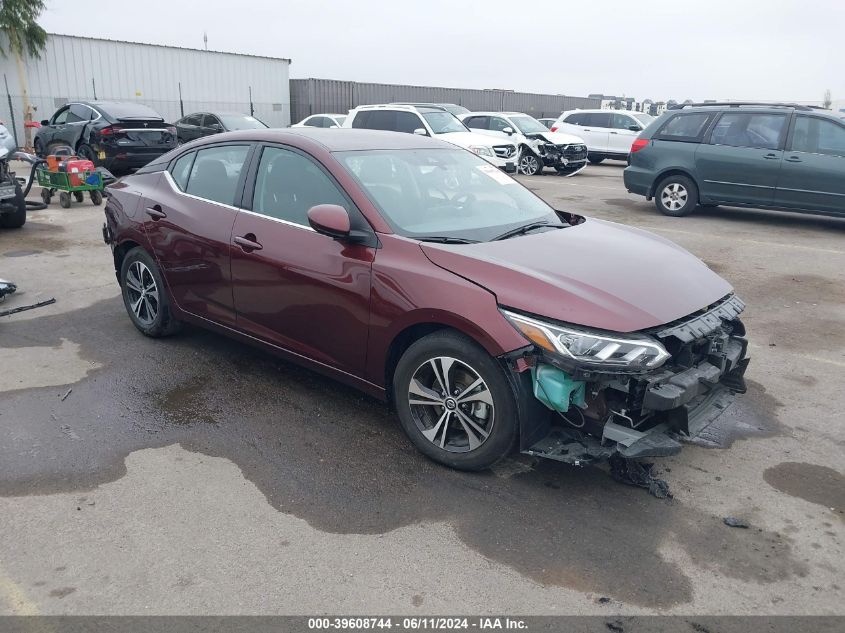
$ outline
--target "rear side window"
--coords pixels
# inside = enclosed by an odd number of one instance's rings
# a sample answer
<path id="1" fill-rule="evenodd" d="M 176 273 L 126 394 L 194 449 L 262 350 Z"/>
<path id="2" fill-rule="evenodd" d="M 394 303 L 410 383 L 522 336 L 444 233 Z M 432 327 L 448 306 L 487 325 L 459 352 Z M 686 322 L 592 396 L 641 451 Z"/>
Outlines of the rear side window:
<path id="1" fill-rule="evenodd" d="M 676 115 L 667 121 L 661 128 L 655 137 L 666 140 L 693 141 L 698 141 L 707 125 L 712 115 L 709 113 L 690 113 Z"/>
<path id="2" fill-rule="evenodd" d="M 784 114 L 761 114 L 728 112 L 722 115 L 717 122 L 712 131 L 710 140 L 711 144 L 739 147 L 774 149 L 780 147 L 781 138 L 785 130 L 787 118 Z"/>
<path id="3" fill-rule="evenodd" d="M 793 151 L 845 157 L 845 126 L 832 121 L 825 120 L 820 118 L 803 115 L 797 115 L 791 146 Z"/>
<path id="4" fill-rule="evenodd" d="M 239 178 L 249 149 L 245 144 L 240 146 L 220 146 L 198 151 L 192 167 L 186 189 L 187 193 L 209 200 L 233 206 Z"/>
<path id="5" fill-rule="evenodd" d="M 589 113 L 580 112 L 568 115 L 564 120 L 565 123 L 570 124 L 582 126 L 586 125 L 589 115 Z"/>
<path id="6" fill-rule="evenodd" d="M 175 161 L 169 171 L 173 179 L 181 191 L 186 191 L 191 168 L 197 152 L 191 152 L 181 157 Z"/>
<path id="7" fill-rule="evenodd" d="M 611 113 L 590 113 L 585 124 L 583 124 L 589 127 L 598 127 L 607 128 L 611 127 Z"/>
<path id="8" fill-rule="evenodd" d="M 474 117 L 469 117 L 464 120 L 465 125 L 470 128 L 475 129 L 487 129 L 488 125 L 488 121 L 489 117 L 485 116 L 472 116 Z"/>

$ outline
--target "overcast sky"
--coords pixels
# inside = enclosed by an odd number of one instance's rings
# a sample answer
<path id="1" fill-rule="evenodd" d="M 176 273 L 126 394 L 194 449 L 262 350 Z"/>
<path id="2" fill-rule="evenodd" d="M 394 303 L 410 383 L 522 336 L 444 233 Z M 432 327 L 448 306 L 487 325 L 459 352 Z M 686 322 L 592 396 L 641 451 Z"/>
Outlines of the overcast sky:
<path id="1" fill-rule="evenodd" d="M 291 76 L 473 88 L 496 88 L 582 96 L 592 92 L 661 100 L 706 99 L 821 100 L 825 89 L 830 88 L 834 99 L 845 99 L 845 0 L 626 0 L 559 0 L 555 1 L 479 0 L 204 0 L 200 2 L 181 0 L 50 0 L 40 22 L 49 32 L 199 48 L 203 48 L 203 31 L 208 32 L 208 49 L 292 58 Z"/>

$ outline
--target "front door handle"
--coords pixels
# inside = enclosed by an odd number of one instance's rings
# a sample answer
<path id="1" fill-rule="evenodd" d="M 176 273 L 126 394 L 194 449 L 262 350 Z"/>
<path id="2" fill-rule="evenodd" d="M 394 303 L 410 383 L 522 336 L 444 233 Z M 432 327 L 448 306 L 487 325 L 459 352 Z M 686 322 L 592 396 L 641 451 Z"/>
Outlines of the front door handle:
<path id="1" fill-rule="evenodd" d="M 779 158 L 778 157 L 778 155 L 773 153 L 771 153 L 764 155 L 764 158 L 770 160 Z"/>
<path id="2" fill-rule="evenodd" d="M 260 250 L 264 247 L 257 241 L 255 234 L 248 233 L 243 236 L 237 236 L 233 238 L 233 242 L 239 246 L 240 246 L 243 251 L 248 253 L 256 250 Z"/>
<path id="3" fill-rule="evenodd" d="M 154 220 L 162 219 L 167 217 L 166 213 L 162 209 L 158 204 L 148 207 L 147 206 L 146 211 L 147 215 L 151 217 Z"/>
<path id="4" fill-rule="evenodd" d="M 791 156 L 791 157 L 784 159 L 788 162 L 796 163 L 801 162 L 803 162 L 802 159 L 797 156 Z"/>
<path id="5" fill-rule="evenodd" d="M 614 134 L 614 135 L 618 134 L 618 132 L 612 131 L 611 130 L 610 134 Z"/>

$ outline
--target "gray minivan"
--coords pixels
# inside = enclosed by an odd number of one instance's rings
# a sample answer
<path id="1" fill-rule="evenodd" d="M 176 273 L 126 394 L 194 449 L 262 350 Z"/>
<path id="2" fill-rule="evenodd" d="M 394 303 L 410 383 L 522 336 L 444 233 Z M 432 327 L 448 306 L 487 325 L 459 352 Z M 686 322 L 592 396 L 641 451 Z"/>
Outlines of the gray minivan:
<path id="1" fill-rule="evenodd" d="M 688 106 L 668 111 L 649 125 L 633 143 L 623 181 L 628 191 L 654 200 L 658 210 L 667 216 L 685 216 L 699 206 L 731 205 L 845 216 L 845 121 L 823 110 L 791 104 L 729 103 L 707 103 Z"/>

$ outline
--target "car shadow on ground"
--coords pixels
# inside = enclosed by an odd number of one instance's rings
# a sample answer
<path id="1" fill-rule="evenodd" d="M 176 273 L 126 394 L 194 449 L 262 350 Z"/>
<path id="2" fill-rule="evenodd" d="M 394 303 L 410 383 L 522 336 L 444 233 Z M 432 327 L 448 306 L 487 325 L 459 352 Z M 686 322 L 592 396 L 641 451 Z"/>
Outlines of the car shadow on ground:
<path id="1" fill-rule="evenodd" d="M 0 417 L 0 432 L 10 439 L 0 446 L 0 495 L 17 496 L 87 490 L 125 475 L 124 459 L 133 451 L 179 442 L 186 449 L 234 461 L 276 510 L 300 517 L 316 528 L 329 533 L 381 534 L 408 524 L 445 521 L 471 549 L 539 583 L 591 592 L 650 608 L 666 608 L 693 600 L 693 584 L 675 558 L 666 557 L 663 550 L 683 550 L 683 558 L 720 576 L 765 584 L 807 574 L 807 565 L 794 556 L 790 537 L 760 529 L 730 530 L 718 517 L 677 499 L 673 502 L 656 500 L 639 489 L 618 485 L 599 468 L 577 468 L 553 462 L 508 462 L 503 469 L 468 475 L 432 463 L 411 447 L 387 406 L 333 381 L 216 334 L 190 327 L 169 340 L 151 340 L 140 335 L 131 325 L 117 297 L 68 314 L 4 323 L 0 344 L 10 347 L 55 346 L 65 337 L 81 343 L 83 356 L 104 366 L 73 386 L 72 394 L 60 400 L 67 387 L 28 389 L 0 394 L 0 410 L 15 412 Z M 748 409 L 748 416 L 767 414 Z"/>

